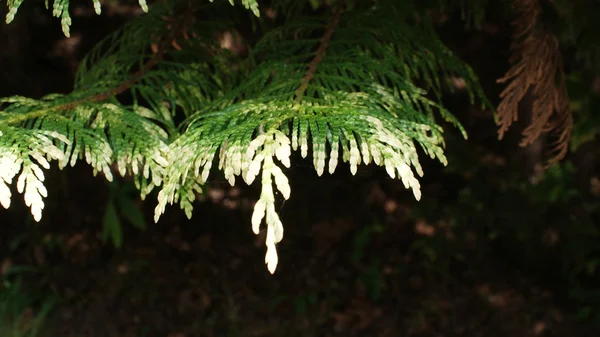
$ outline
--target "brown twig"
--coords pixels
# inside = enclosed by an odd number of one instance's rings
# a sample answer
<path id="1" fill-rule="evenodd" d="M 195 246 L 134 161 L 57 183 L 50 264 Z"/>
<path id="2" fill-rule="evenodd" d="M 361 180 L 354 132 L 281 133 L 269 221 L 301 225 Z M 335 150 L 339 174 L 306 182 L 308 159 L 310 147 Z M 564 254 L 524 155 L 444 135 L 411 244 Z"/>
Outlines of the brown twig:
<path id="1" fill-rule="evenodd" d="M 338 7 L 333 14 L 325 29 L 325 34 L 321 37 L 319 46 L 313 59 L 309 65 L 307 70 L 300 84 L 295 93 L 296 95 L 295 102 L 300 102 L 303 98 L 310 82 L 314 77 L 317 67 L 322 61 L 324 57 L 330 41 L 344 11 L 344 0 L 339 0 Z"/>

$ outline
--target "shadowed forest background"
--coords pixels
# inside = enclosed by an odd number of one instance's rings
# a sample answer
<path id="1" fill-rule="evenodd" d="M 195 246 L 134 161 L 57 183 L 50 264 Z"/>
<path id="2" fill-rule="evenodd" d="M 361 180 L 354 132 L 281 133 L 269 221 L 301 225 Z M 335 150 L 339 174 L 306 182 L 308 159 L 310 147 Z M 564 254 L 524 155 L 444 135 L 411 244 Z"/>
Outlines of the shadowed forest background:
<path id="1" fill-rule="evenodd" d="M 520 118 L 501 141 L 493 113 L 471 104 L 465 91 L 447 93 L 442 100 L 468 131 L 469 139 L 465 141 L 456 129 L 445 128 L 447 168 L 423 156 L 422 200 L 417 202 L 399 180 L 390 179 L 383 168 L 367 165 L 353 177 L 346 167 L 318 178 L 310 161 L 295 154 L 287 173 L 294 195 L 290 200 L 277 199 L 277 210 L 286 226 L 286 238 L 278 246 L 280 264 L 274 276 L 263 265 L 265 233 L 253 235 L 249 221 L 261 188 L 239 184 L 232 188 L 220 173 L 211 177 L 206 191 L 195 204 L 191 221 L 178 207 L 170 207 L 157 224 L 152 221 L 155 199 L 140 200 L 130 180 L 121 178 L 110 183 L 92 175 L 91 168 L 82 163 L 59 171 L 55 166 L 45 174 L 48 197 L 42 220 L 35 223 L 20 194 L 8 210 L 0 211 L 0 336 L 154 336 L 177 337 L 206 336 L 469 336 L 600 336 L 600 145 L 594 134 L 600 125 L 597 108 L 600 82 L 593 68 L 577 59 L 575 47 L 566 45 L 563 51 L 575 126 L 568 154 L 558 163 L 544 170 L 546 138 L 520 148 L 521 134 L 530 121 L 532 97 L 520 103 Z M 37 1 L 25 1 L 12 24 L 0 24 L 0 98 L 16 95 L 38 98 L 48 93 L 70 93 L 78 63 L 99 40 L 133 18 L 144 15 L 137 2 L 105 1 L 102 15 L 95 15 L 91 1 L 71 1 L 71 38 L 64 37 L 58 20 Z M 496 82 L 510 69 L 511 18 L 489 1 L 490 10 L 480 28 L 466 28 L 459 13 L 440 18 L 436 28 L 443 42 L 474 69 L 489 100 L 497 107 L 505 84 Z M 106 207 L 119 204 L 114 214 Z M 6 15 L 6 5 L 2 3 L 0 15 Z"/>

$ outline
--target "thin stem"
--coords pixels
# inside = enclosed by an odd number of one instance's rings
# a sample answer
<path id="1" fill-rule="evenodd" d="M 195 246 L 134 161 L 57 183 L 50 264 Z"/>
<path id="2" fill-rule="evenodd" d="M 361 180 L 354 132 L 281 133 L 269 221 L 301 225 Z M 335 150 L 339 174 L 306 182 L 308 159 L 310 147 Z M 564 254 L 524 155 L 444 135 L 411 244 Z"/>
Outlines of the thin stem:
<path id="1" fill-rule="evenodd" d="M 322 61 L 324 57 L 330 41 L 344 11 L 344 1 L 340 0 L 338 4 L 338 8 L 336 9 L 326 27 L 325 34 L 321 37 L 319 46 L 313 59 L 309 65 L 307 70 L 298 88 L 295 93 L 296 95 L 295 102 L 299 103 L 303 98 L 310 82 L 314 77 L 318 66 Z"/>

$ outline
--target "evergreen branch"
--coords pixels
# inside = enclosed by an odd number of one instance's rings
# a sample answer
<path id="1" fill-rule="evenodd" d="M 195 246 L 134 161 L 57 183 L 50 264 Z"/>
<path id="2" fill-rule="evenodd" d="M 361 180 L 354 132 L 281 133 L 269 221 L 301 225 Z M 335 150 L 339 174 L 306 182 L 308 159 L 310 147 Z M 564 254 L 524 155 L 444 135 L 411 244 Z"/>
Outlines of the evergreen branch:
<path id="1" fill-rule="evenodd" d="M 131 75 L 120 81 L 107 80 L 94 82 L 95 86 L 86 86 L 84 81 L 79 81 L 79 87 L 69 95 L 50 95 L 38 100 L 17 97 L 3 98 L 0 102 L 7 104 L 0 113 L 0 131 L 4 132 L 0 140 L 0 159 L 4 164 L 0 171 L 5 186 L 0 188 L 0 197 L 4 206 L 8 208 L 11 193 L 7 186 L 15 175 L 19 174 L 17 190 L 25 193 L 26 204 L 30 207 L 35 220 L 40 221 L 45 192 L 40 174 L 31 172 L 41 172 L 40 167 L 47 168 L 49 160 L 57 160 L 60 169 L 68 164 L 73 165 L 82 157 L 94 168 L 94 174 L 102 172 L 108 180 L 112 180 L 111 166 L 114 162 L 120 175 L 132 174 L 143 198 L 156 186 L 161 185 L 164 177 L 168 147 L 166 142 L 169 135 L 153 122 L 162 120 L 156 113 L 138 106 L 129 109 L 123 106 L 104 102 L 112 97 L 130 90 L 141 80 L 149 76 L 162 60 L 181 31 L 195 17 L 188 6 L 183 18 L 165 34 L 161 37 L 158 50 Z M 147 45 L 148 41 L 138 40 L 138 44 Z M 44 139 L 44 142 L 35 141 L 35 137 Z M 39 186 L 28 190 L 25 186 Z M 150 26 L 151 31 L 156 31 L 156 26 Z M 127 28 L 122 33 L 129 33 Z"/>
<path id="2" fill-rule="evenodd" d="M 8 185 L 19 172 L 18 191 L 24 191 L 35 218 L 39 220 L 44 194 L 37 170 L 29 161 L 46 168 L 41 155 L 58 161 L 61 168 L 82 158 L 110 180 L 114 163 L 120 175 L 132 174 L 143 197 L 160 185 L 155 216 L 156 222 L 168 204 L 178 203 L 190 218 L 194 200 L 206 182 L 214 163 L 232 185 L 240 178 L 251 185 L 260 173 L 261 193 L 251 219 L 253 231 L 257 234 L 264 220 L 267 232 L 265 264 L 272 274 L 278 265 L 276 245 L 283 237 L 283 226 L 275 208 L 275 194 L 279 193 L 287 200 L 292 194 L 284 169 L 290 166 L 291 151 L 299 151 L 303 159 L 310 155 L 317 175 L 335 172 L 339 161 L 347 163 L 352 174 L 356 174 L 360 165 L 373 163 L 384 168 L 390 177 L 401 179 L 417 200 L 422 196 L 417 176 L 424 175 L 418 156 L 419 150 L 445 164 L 443 130 L 435 121 L 439 115 L 464 131 L 453 115 L 426 94 L 430 89 L 438 99 L 451 76 L 464 78 L 471 98 L 486 101 L 471 69 L 457 58 L 440 42 L 431 26 L 414 24 L 393 0 L 360 3 L 360 11 L 343 2 L 329 15 L 299 16 L 297 1 L 286 1 L 297 19 L 265 32 L 245 61 L 197 37 L 203 34 L 212 38 L 232 27 L 229 21 L 210 11 L 201 12 L 211 20 L 198 25 L 191 14 L 189 21 L 167 19 L 181 1 L 165 2 L 98 45 L 81 64 L 77 75 L 74 92 L 68 95 L 51 95 L 37 101 L 15 96 L 4 100 L 8 105 L 0 114 L 0 132 L 11 133 L 10 137 L 0 136 L 0 165 L 0 175 L 6 185 L 0 184 L 0 204 L 10 197 Z M 131 109 L 119 104 L 115 96 L 129 92 L 135 101 Z M 26 135 L 18 139 L 43 138 L 29 147 L 15 140 L 19 133 Z M 186 120 L 178 124 L 174 123 L 174 115 L 182 112 Z M 248 8 L 257 2 L 241 1 Z M 162 36 L 156 44 L 153 36 Z"/>
<path id="3" fill-rule="evenodd" d="M 433 112 L 438 110 L 442 116 L 462 129 L 452 115 L 437 103 L 427 98 L 426 91 L 413 84 L 414 79 L 423 79 L 435 90 L 440 90 L 439 73 L 464 77 L 471 95 L 482 97 L 472 70 L 459 61 L 437 41 L 431 30 L 405 24 L 394 12 L 394 3 L 390 1 L 364 11 L 350 13 L 341 21 L 342 6 L 328 18 L 299 18 L 265 34 L 254 48 L 248 65 L 249 71 L 230 92 L 205 104 L 185 121 L 186 129 L 170 146 L 169 166 L 165 181 L 159 193 L 155 216 L 156 222 L 168 204 L 177 203 L 190 217 L 196 193 L 207 180 L 215 160 L 232 186 L 238 176 L 249 185 L 261 174 L 262 191 L 252 217 L 252 229 L 257 234 L 264 219 L 267 231 L 265 262 L 270 272 L 274 272 L 278 263 L 276 245 L 283 237 L 283 226 L 275 209 L 275 190 L 287 199 L 292 193 L 284 169 L 290 165 L 290 151 L 300 151 L 301 157 L 307 157 L 311 146 L 314 169 L 319 176 L 326 171 L 333 174 L 340 159 L 349 164 L 351 173 L 355 174 L 361 163 L 383 166 L 392 178 L 399 177 L 418 200 L 421 196 L 420 185 L 414 174 L 423 175 L 418 158 L 417 147 L 444 164 L 442 129 L 436 124 Z"/>
<path id="4" fill-rule="evenodd" d="M 57 160 L 59 169 L 69 165 L 73 166 L 82 157 L 94 170 L 94 174 L 103 173 L 108 181 L 112 180 L 112 165 L 114 161 L 120 174 L 132 173 L 142 196 L 147 195 L 154 187 L 162 184 L 168 148 L 166 144 L 167 134 L 147 118 L 150 113 L 138 107 L 132 110 L 110 103 L 88 103 L 76 107 L 70 112 L 69 117 L 59 114 L 48 114 L 16 126 L 0 122 L 0 163 L 0 173 L 6 186 L 0 193 L 0 199 L 10 199 L 10 191 L 7 186 L 18 172 L 20 181 L 24 179 L 38 186 L 44 179 L 36 172 L 37 182 L 28 173 L 33 162 L 39 167 L 49 168 L 49 160 Z M 1 103 L 11 103 L 4 109 L 3 114 L 17 114 L 22 111 L 32 110 L 45 105 L 51 105 L 62 97 L 54 95 L 39 101 L 18 97 L 3 99 Z M 46 195 L 40 191 L 36 197 L 32 197 L 34 192 L 25 195 L 26 203 L 30 207 L 35 220 L 39 222 L 43 205 L 42 198 Z M 23 192 L 23 187 L 17 183 L 18 192 Z M 10 204 L 2 203 L 6 207 Z"/>

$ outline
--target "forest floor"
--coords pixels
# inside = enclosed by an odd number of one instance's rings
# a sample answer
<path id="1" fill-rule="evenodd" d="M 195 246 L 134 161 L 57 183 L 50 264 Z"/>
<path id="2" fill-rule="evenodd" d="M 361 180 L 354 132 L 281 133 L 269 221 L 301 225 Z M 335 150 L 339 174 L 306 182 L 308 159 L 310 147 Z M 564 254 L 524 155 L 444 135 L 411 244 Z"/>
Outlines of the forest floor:
<path id="1" fill-rule="evenodd" d="M 281 258 L 275 275 L 269 274 L 264 263 L 264 236 L 251 233 L 249 218 L 259 192 L 252 188 L 231 188 L 224 182 L 214 181 L 189 222 L 180 210 L 172 207 L 158 224 L 150 223 L 152 212 L 151 201 L 144 204 L 149 227 L 143 232 L 125 223 L 124 248 L 116 249 L 102 240 L 102 221 L 106 196 L 106 183 L 100 178 L 79 178 L 88 175 L 84 167 L 68 173 L 71 178 L 54 187 L 55 198 L 41 224 L 23 224 L 27 210 L 13 213 L 13 225 L 21 215 L 21 230 L 10 225 L 13 241 L 20 241 L 23 248 L 2 265 L 33 265 L 33 274 L 22 273 L 23 289 L 42 291 L 43 295 L 57 294 L 59 299 L 44 326 L 42 336 L 171 337 L 216 336 L 495 336 L 597 336 L 598 329 L 577 322 L 564 303 L 523 271 L 513 267 L 500 256 L 475 257 L 486 241 L 477 238 L 477 234 L 455 236 L 446 222 L 431 223 L 412 216 L 410 194 L 400 183 L 386 178 L 377 170 L 365 170 L 355 178 L 343 172 L 317 179 L 311 166 L 298 165 L 291 168 L 292 198 L 281 205 L 279 210 L 286 230 L 284 240 L 277 246 Z M 463 255 L 445 254 L 431 239 L 457 242 Z M 34 306 L 24 309 L 25 321 L 34 319 L 37 312 Z M 437 188 L 425 186 L 425 199 Z"/>

